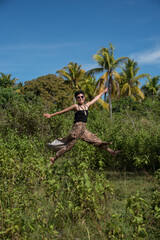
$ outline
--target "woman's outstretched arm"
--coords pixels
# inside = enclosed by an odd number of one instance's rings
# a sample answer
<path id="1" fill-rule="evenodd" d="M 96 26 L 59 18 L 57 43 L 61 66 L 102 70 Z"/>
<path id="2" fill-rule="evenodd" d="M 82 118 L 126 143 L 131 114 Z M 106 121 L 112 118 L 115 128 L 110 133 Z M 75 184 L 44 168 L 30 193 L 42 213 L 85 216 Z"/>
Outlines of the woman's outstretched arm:
<path id="1" fill-rule="evenodd" d="M 47 118 L 51 118 L 50 117 L 62 114 L 73 110 L 76 110 L 76 104 L 73 105 L 61 111 L 51 114 L 46 113 L 42 114 Z"/>
<path id="2" fill-rule="evenodd" d="M 88 107 L 95 103 L 102 95 L 108 91 L 108 88 L 105 89 L 105 90 L 98 95 L 92 100 L 86 104 Z"/>

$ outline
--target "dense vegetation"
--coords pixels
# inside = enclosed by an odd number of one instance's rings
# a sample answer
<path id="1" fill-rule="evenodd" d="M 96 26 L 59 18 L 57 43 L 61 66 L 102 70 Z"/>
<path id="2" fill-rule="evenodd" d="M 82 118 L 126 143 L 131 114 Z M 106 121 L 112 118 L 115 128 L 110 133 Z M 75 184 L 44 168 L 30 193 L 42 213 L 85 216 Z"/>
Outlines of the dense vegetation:
<path id="1" fill-rule="evenodd" d="M 149 81 L 145 88 L 144 94 L 138 90 L 138 79 L 145 76 L 135 77 L 138 69 L 134 61 L 128 60 L 121 74 L 114 73 L 115 77 L 109 81 L 115 80 L 111 97 L 112 115 L 107 109 L 108 102 L 102 100 L 90 110 L 87 128 L 92 132 L 97 134 L 102 140 L 113 141 L 112 149 L 123 149 L 122 153 L 113 158 L 106 151 L 102 151 L 80 140 L 72 150 L 59 159 L 53 166 L 49 166 L 49 157 L 53 154 L 46 149 L 46 144 L 56 138 L 66 136 L 70 131 L 73 121 L 73 113 L 71 112 L 48 119 L 43 118 L 43 112 L 56 112 L 73 103 L 73 93 L 75 89 L 80 88 L 85 89 L 88 100 L 92 98 L 106 86 L 108 72 L 96 82 L 93 75 L 84 75 L 85 71 L 76 64 L 70 63 L 67 67 L 60 71 L 58 76 L 52 74 L 28 81 L 24 84 L 15 85 L 15 79 L 11 79 L 11 75 L 1 74 L 0 81 L 0 216 L 0 239 L 35 239 L 39 240 L 43 239 L 71 239 L 75 240 L 98 239 L 115 239 L 120 240 L 141 239 L 156 240 L 160 238 L 159 222 L 160 218 L 160 110 L 160 101 L 159 88 L 156 82 L 158 78 L 148 77 Z M 116 67 L 117 61 L 112 59 L 112 47 L 108 53 L 110 57 L 110 64 Z M 133 75 L 132 81 L 128 81 L 130 75 Z M 98 53 L 103 58 L 103 50 Z M 107 72 L 109 66 L 106 61 Z M 120 75 L 123 81 L 120 82 Z M 99 56 L 95 56 L 98 61 Z M 118 93 L 118 89 L 123 90 Z"/>
<path id="2" fill-rule="evenodd" d="M 30 99 L 26 96 L 22 96 L 15 92 L 10 93 L 10 99 L 0 111 L 1 124 L 0 129 L 1 134 L 0 163 L 1 174 L 0 179 L 0 193 L 1 199 L 0 228 L 1 239 L 73 239 L 77 238 L 82 239 L 135 239 L 139 236 L 149 239 L 158 239 L 159 201 L 158 181 L 154 178 L 146 178 L 146 182 L 152 182 L 147 190 L 139 189 L 140 192 L 130 196 L 128 191 L 125 198 L 116 185 L 113 189 L 113 181 L 109 181 L 108 171 L 131 171 L 136 173 L 140 169 L 152 172 L 157 171 L 159 167 L 160 125 L 158 121 L 160 112 L 159 99 L 148 99 L 140 104 L 124 99 L 118 102 L 113 102 L 113 117 L 111 121 L 108 111 L 91 109 L 88 125 L 88 129 L 98 134 L 101 139 L 113 140 L 113 148 L 123 150 L 122 154 L 114 158 L 104 151 L 103 152 L 81 141 L 52 167 L 48 166 L 48 160 L 51 153 L 46 150 L 45 144 L 58 137 L 67 135 L 73 122 L 73 114 L 69 113 L 47 120 L 43 118 L 42 113 L 56 110 L 54 104 L 50 108 L 37 97 Z M 123 212 L 119 211 L 114 205 L 118 198 L 123 198 Z"/>

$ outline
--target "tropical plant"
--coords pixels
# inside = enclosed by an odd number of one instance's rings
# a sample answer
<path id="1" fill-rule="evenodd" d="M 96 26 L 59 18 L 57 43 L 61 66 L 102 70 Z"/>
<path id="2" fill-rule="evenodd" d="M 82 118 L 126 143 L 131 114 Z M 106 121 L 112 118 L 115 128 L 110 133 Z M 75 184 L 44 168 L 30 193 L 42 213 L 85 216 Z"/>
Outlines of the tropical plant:
<path id="1" fill-rule="evenodd" d="M 80 88 L 85 92 L 85 96 L 87 101 L 88 101 L 92 100 L 95 95 L 96 95 L 97 91 L 97 85 L 96 78 L 94 76 L 88 75 L 89 76 L 84 76 L 79 83 Z"/>
<path id="2" fill-rule="evenodd" d="M 145 77 L 147 77 L 150 75 L 148 74 L 143 74 L 136 76 L 140 68 L 139 69 L 138 64 L 136 61 L 129 59 L 125 63 L 125 68 L 121 67 L 122 71 L 120 74 L 121 82 L 121 96 L 130 96 L 133 100 L 137 100 L 144 99 L 145 97 L 143 93 L 140 89 L 139 87 L 141 83 L 140 82 L 139 80 Z"/>
<path id="3" fill-rule="evenodd" d="M 157 94 L 160 90 L 160 84 L 158 84 L 159 80 L 160 80 L 160 76 L 155 76 L 153 77 L 149 76 L 147 77 L 148 81 L 146 81 L 146 84 L 142 86 L 141 90 L 143 91 L 145 96 L 153 96 L 157 95 Z"/>
<path id="4" fill-rule="evenodd" d="M 114 48 L 112 44 L 110 43 L 109 42 L 110 47 L 109 48 L 105 48 L 103 47 L 96 53 L 98 54 L 93 55 L 93 59 L 97 62 L 100 67 L 92 69 L 87 72 L 87 74 L 100 73 L 104 72 L 106 70 L 105 74 L 101 77 L 101 84 L 103 84 L 106 88 L 108 85 L 109 93 L 109 101 L 110 113 L 111 119 L 112 117 L 112 104 L 111 100 L 113 91 L 113 84 L 115 87 L 117 83 L 118 85 L 119 78 L 120 80 L 119 74 L 114 70 L 118 67 L 128 58 L 126 57 L 121 57 L 115 60 L 114 55 Z M 106 99 L 106 96 L 105 97 Z"/>
<path id="5" fill-rule="evenodd" d="M 147 237 L 148 237 L 146 226 L 146 217 L 148 210 L 149 212 L 149 207 L 144 199 L 141 197 L 139 192 L 136 192 L 138 193 L 134 196 L 131 196 L 131 197 L 127 199 L 126 209 L 130 219 L 129 220 L 130 224 L 133 229 L 133 236 L 132 234 L 133 239 L 143 239 Z"/>
<path id="6" fill-rule="evenodd" d="M 56 73 L 60 73 L 58 74 L 65 79 L 67 84 L 68 84 L 73 88 L 78 88 L 78 83 L 82 76 L 84 75 L 85 71 L 86 70 L 81 69 L 81 65 L 79 65 L 76 63 L 71 62 L 65 67 L 63 67 L 63 69 L 57 71 Z"/>
<path id="7" fill-rule="evenodd" d="M 11 76 L 13 75 L 9 74 L 5 74 L 1 72 L 0 75 L 1 73 L 0 80 L 0 87 L 2 88 L 13 87 L 15 83 L 18 79 L 15 78 L 11 79 Z"/>
<path id="8" fill-rule="evenodd" d="M 9 88 L 9 87 L 7 88 L 0 88 L 0 108 L 6 108 L 6 107 L 8 103 L 13 101 L 14 100 L 19 100 L 17 99 L 21 98 L 21 93 L 20 95 L 17 89 L 16 92 L 14 88 Z"/>
<path id="9" fill-rule="evenodd" d="M 49 75 L 39 77 L 30 81 L 25 82 L 24 86 L 21 87 L 21 92 L 25 94 L 30 95 L 31 98 L 35 96 L 38 96 L 42 98 L 43 102 L 48 103 L 55 103 L 55 105 L 57 109 L 66 107 L 66 106 L 70 105 L 73 101 L 72 96 L 72 92 L 70 88 L 64 84 L 64 79 L 60 78 L 62 77 L 57 77 L 57 76 L 53 74 L 49 74 Z"/>
<path id="10" fill-rule="evenodd" d="M 99 78 L 97 82 L 96 79 L 93 75 L 84 75 L 80 81 L 79 83 L 79 87 L 85 92 L 85 96 L 87 101 L 91 101 L 94 97 L 104 90 L 104 86 L 102 86 L 101 82 L 101 78 L 100 80 Z M 103 108 L 108 110 L 109 108 L 108 103 L 107 103 L 102 99 L 101 98 L 93 105 L 97 107 L 100 105 Z"/>

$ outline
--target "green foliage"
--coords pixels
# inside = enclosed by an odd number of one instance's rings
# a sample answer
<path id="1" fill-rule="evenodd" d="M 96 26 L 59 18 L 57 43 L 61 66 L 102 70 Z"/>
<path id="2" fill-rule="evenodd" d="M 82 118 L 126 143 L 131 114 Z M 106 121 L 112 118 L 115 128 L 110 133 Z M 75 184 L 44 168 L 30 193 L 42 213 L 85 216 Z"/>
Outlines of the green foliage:
<path id="1" fill-rule="evenodd" d="M 129 214 L 129 218 L 130 224 L 133 228 L 133 239 L 138 239 L 138 238 L 142 239 L 147 237 L 148 233 L 147 235 L 145 216 L 147 212 L 149 207 L 148 206 L 144 199 L 141 197 L 140 196 L 139 191 L 135 196 L 131 196 L 127 201 L 126 209 Z"/>
<path id="2" fill-rule="evenodd" d="M 73 93 L 69 87 L 65 84 L 64 85 L 64 81 L 62 78 L 52 74 L 51 74 L 44 76 L 36 78 L 38 79 L 34 79 L 31 81 L 27 81 L 23 87 L 22 85 L 21 92 L 24 93 L 33 94 L 41 97 L 44 103 L 50 103 L 55 104 L 57 110 L 60 108 L 64 108 L 69 105 L 73 102 Z"/>
<path id="3" fill-rule="evenodd" d="M 17 79 L 13 78 L 12 80 L 11 78 L 11 74 L 7 74 L 7 75 L 3 73 L 0 73 L 1 74 L 0 79 L 0 88 L 4 88 L 13 87 Z"/>
<path id="4" fill-rule="evenodd" d="M 150 232 L 154 232 L 157 238 L 157 240 L 160 236 L 159 221 L 160 223 L 160 169 L 158 169 L 155 173 L 155 179 L 153 179 L 155 182 L 156 183 L 154 189 L 153 187 L 152 191 L 151 200 L 152 198 L 151 207 L 151 212 L 149 214 L 148 223 L 148 227 Z M 151 227 L 154 226 L 153 228 Z"/>
<path id="5" fill-rule="evenodd" d="M 70 112 L 50 119 L 45 119 L 42 113 L 57 111 L 57 105 L 53 103 L 44 103 L 41 96 L 36 96 L 33 91 L 27 91 L 23 93 L 17 93 L 12 89 L 6 88 L 1 91 L 3 98 L 1 98 L 0 121 L 0 215 L 0 239 L 75 239 L 81 237 L 85 239 L 134 239 L 144 235 L 150 239 L 158 239 L 159 235 L 159 186 L 159 152 L 160 126 L 158 120 L 160 112 L 159 98 L 148 99 L 140 104 L 124 99 L 115 105 L 112 121 L 107 111 L 103 110 L 92 109 L 89 114 L 89 119 L 87 127 L 90 131 L 98 135 L 100 139 L 113 142 L 111 148 L 124 150 L 121 154 L 114 158 L 107 152 L 94 147 L 82 141 L 78 142 L 73 149 L 55 163 L 52 167 L 47 165 L 51 153 L 45 149 L 46 142 L 50 142 L 56 138 L 66 136 L 70 131 L 73 121 L 74 113 Z M 121 170 L 125 168 L 132 171 L 142 169 L 157 170 L 155 184 L 151 197 L 136 195 L 127 196 L 127 213 L 120 212 L 120 208 L 112 211 L 111 206 L 119 198 L 124 199 L 124 195 L 119 187 L 119 195 L 115 192 L 105 170 Z"/>
<path id="6" fill-rule="evenodd" d="M 81 89 L 85 92 L 85 98 L 88 103 L 90 101 L 95 97 L 101 92 L 105 89 L 104 88 L 101 83 L 101 79 L 100 78 L 97 82 L 96 79 L 96 78 L 90 75 L 86 76 L 85 74 L 82 79 L 79 81 L 79 85 Z M 95 107 L 101 109 L 107 109 L 108 111 L 109 107 L 108 104 L 104 100 L 100 98 L 95 104 L 91 106 L 91 109 Z"/>
<path id="7" fill-rule="evenodd" d="M 5 109 L 4 109 L 0 112 L 1 120 L 1 124 L 0 128 L 2 133 L 6 134 L 8 128 L 9 129 L 13 129 L 18 130 L 19 133 L 33 134 L 37 134 L 42 133 L 43 129 L 42 123 L 43 125 L 41 110 L 42 112 L 43 106 L 41 100 L 36 99 L 36 101 L 31 103 L 30 102 L 26 102 L 22 95 L 20 98 L 18 98 L 12 99 L 12 101 L 8 103 Z"/>
<path id="8" fill-rule="evenodd" d="M 112 120 L 109 119 L 109 115 L 107 111 L 94 109 L 90 111 L 88 124 L 87 128 L 92 132 L 98 135 L 99 138 L 105 141 L 112 142 L 111 148 L 124 150 L 123 152 L 114 159 L 104 150 L 100 150 L 81 141 L 66 155 L 76 158 L 78 152 L 83 157 L 88 156 L 88 160 L 92 168 L 96 168 L 101 166 L 113 169 L 123 169 L 125 165 L 128 170 L 132 170 L 135 168 L 158 169 L 159 165 L 160 126 L 158 120 L 160 112 L 159 102 L 156 98 L 154 102 L 150 101 L 139 104 L 129 103 L 130 104 L 127 109 L 127 103 L 123 101 L 119 103 L 119 110 L 117 107 Z M 47 106 L 44 105 L 41 100 L 36 97 L 34 100 L 20 94 L 6 104 L 6 109 L 1 109 L 0 113 L 1 121 L 0 130 L 3 135 L 7 135 L 8 129 L 16 130 L 20 134 L 25 134 L 35 136 L 40 138 L 39 141 L 50 142 L 59 137 L 63 137 L 69 134 L 73 121 L 74 112 L 70 112 L 50 119 L 45 119 L 42 114 L 49 111 Z M 50 108 L 50 112 L 56 111 L 54 104 Z M 122 108 L 124 103 L 126 104 L 126 107 Z"/>
<path id="9" fill-rule="evenodd" d="M 159 187 L 158 184 L 154 190 L 153 188 L 153 193 L 149 202 L 141 196 L 140 192 L 137 192 L 137 194 L 127 199 L 126 209 L 127 211 L 127 218 L 129 219 L 130 225 L 132 229 L 132 235 L 133 239 L 150 239 L 149 235 L 152 233 L 154 236 L 153 240 L 154 239 L 158 239 L 160 235 L 159 227 L 160 211 L 160 203 L 159 199 L 160 199 L 159 191 Z"/>
<path id="10" fill-rule="evenodd" d="M 69 85 L 73 89 L 77 89 L 79 86 L 79 82 L 84 75 L 85 71 L 86 70 L 81 69 L 81 65 L 79 65 L 76 63 L 70 62 L 67 66 L 62 69 L 57 71 L 58 74 L 59 72 L 59 76 L 63 77 L 65 79 L 65 83 Z"/>
<path id="11" fill-rule="evenodd" d="M 8 104 L 9 103 L 15 100 L 16 99 L 17 99 L 21 98 L 20 94 L 17 92 L 16 92 L 14 88 L 0 88 L 0 107 L 2 108 L 6 108 Z"/>
<path id="12" fill-rule="evenodd" d="M 106 89 L 107 85 L 108 87 L 108 95 L 110 114 L 111 119 L 112 117 L 112 106 L 111 95 L 115 95 L 115 93 L 119 93 L 118 89 L 119 89 L 119 73 L 114 70 L 119 67 L 123 62 L 129 58 L 125 57 L 121 57 L 117 59 L 114 58 L 114 47 L 110 42 L 109 44 L 109 48 L 105 48 L 103 47 L 96 53 L 98 54 L 93 55 L 93 59 L 98 63 L 99 67 L 97 68 L 92 69 L 87 72 L 88 74 L 101 73 L 105 71 L 106 71 L 102 77 L 100 78 L 101 80 L 100 86 L 102 83 Z M 105 94 L 105 98 L 106 100 L 106 96 Z"/>
<path id="13" fill-rule="evenodd" d="M 138 101 L 142 99 L 144 99 L 144 95 L 142 91 L 140 90 L 139 85 L 140 87 L 140 82 L 139 80 L 145 77 L 147 77 L 150 75 L 148 74 L 142 74 L 137 76 L 137 74 L 140 68 L 138 67 L 138 63 L 133 60 L 129 59 L 125 63 L 125 67 L 123 68 L 122 66 L 122 72 L 120 73 L 121 83 L 120 87 L 121 89 L 121 96 L 127 96 L 131 97 L 134 101 Z"/>
<path id="14" fill-rule="evenodd" d="M 124 221 L 123 217 L 119 214 L 117 213 L 113 213 L 115 214 L 111 214 L 110 218 L 109 216 L 109 221 L 107 221 L 106 228 L 106 233 L 105 231 L 108 240 L 114 240 L 112 239 L 120 240 L 125 239 L 125 235 L 123 231 L 122 226 L 121 226 Z"/>
<path id="15" fill-rule="evenodd" d="M 136 236 L 153 233 L 153 222 L 155 234 L 158 233 L 158 225 L 155 229 L 157 219 L 159 219 L 158 212 L 159 201 L 157 189 L 154 189 L 154 194 L 149 208 L 145 199 L 139 195 L 129 197 L 127 205 L 127 210 L 128 214 L 125 216 L 118 213 L 110 211 L 111 202 L 116 201 L 114 192 L 110 182 L 107 178 L 104 169 L 104 164 L 99 160 L 100 171 L 90 168 L 90 163 L 89 147 L 81 152 L 82 148 L 78 144 L 77 149 L 79 149 L 76 156 L 68 157 L 59 161 L 52 167 L 48 166 L 48 154 L 45 150 L 44 142 L 38 137 L 19 135 L 18 131 L 10 130 L 0 141 L 0 203 L 0 235 L 1 239 L 66 239 L 73 233 L 69 232 L 67 236 L 67 228 L 71 229 L 71 226 L 75 226 L 78 230 L 80 226 L 76 224 L 80 221 L 82 222 L 81 227 L 87 230 L 87 236 L 95 234 L 95 229 L 100 232 L 96 238 L 111 239 L 127 239 L 127 237 L 132 235 Z M 133 232 L 127 233 L 125 227 L 127 220 Z M 90 226 L 86 226 L 91 220 L 94 223 L 93 234 Z M 103 221 L 103 226 L 98 224 Z M 76 239 L 74 233 L 72 239 Z M 82 230 L 79 234 L 81 237 Z"/>
<path id="16" fill-rule="evenodd" d="M 87 162 L 81 162 L 78 157 L 74 163 L 70 160 L 65 162 L 62 166 L 54 167 L 53 169 L 46 166 L 46 162 L 43 151 L 44 145 L 39 142 L 37 138 L 28 138 L 25 136 L 19 136 L 13 131 L 9 131 L 8 137 L 1 139 L 0 160 L 0 169 L 1 173 L 0 180 L 0 207 L 1 205 L 0 223 L 1 227 L 0 232 L 0 236 L 3 238 L 33 239 L 39 231 L 39 239 L 50 238 L 57 235 L 58 233 L 56 229 L 62 228 L 64 219 L 76 219 L 85 216 L 89 213 L 95 213 L 96 217 L 100 218 L 103 213 L 104 207 L 103 208 L 104 203 L 112 191 L 110 185 L 103 172 L 100 175 L 90 170 Z"/>
<path id="17" fill-rule="evenodd" d="M 147 82 L 146 80 L 146 84 L 141 87 L 143 88 L 141 88 L 145 95 L 146 96 L 156 96 L 158 93 L 160 89 L 160 84 L 158 84 L 160 80 L 160 76 L 155 76 L 151 78 L 149 75 L 148 80 Z"/>
<path id="18" fill-rule="evenodd" d="M 77 158 L 75 163 L 70 161 L 63 164 L 63 168 L 54 170 L 55 177 L 52 181 L 50 177 L 46 182 L 46 186 L 45 188 L 48 195 L 53 198 L 57 203 L 57 207 L 56 207 L 54 216 L 55 218 L 60 216 L 64 218 L 70 217 L 73 219 L 83 216 L 89 213 L 95 213 L 99 219 L 103 213 L 103 209 L 102 204 L 105 200 L 107 198 L 107 194 L 112 192 L 112 190 L 109 183 L 106 179 L 104 174 L 102 172 L 100 175 L 89 169 L 89 165 L 85 162 L 82 162 Z"/>

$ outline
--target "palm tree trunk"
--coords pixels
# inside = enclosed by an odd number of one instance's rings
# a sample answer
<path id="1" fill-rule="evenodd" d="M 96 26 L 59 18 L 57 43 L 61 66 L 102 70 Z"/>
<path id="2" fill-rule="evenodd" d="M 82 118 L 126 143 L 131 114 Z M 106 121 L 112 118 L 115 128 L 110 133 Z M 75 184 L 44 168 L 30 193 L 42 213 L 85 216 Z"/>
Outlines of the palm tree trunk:
<path id="1" fill-rule="evenodd" d="M 109 77 L 108 85 L 109 95 L 109 101 L 110 115 L 111 120 L 112 118 L 112 103 L 111 99 L 112 85 L 112 75 L 110 72 Z"/>
<path id="2" fill-rule="evenodd" d="M 104 97 L 104 101 L 107 102 L 107 93 L 105 93 Z M 106 76 L 105 79 L 105 88 L 107 88 L 107 85 L 108 81 L 106 81 Z"/>

